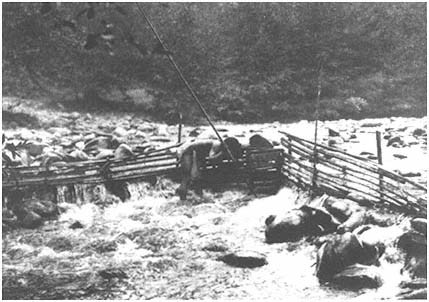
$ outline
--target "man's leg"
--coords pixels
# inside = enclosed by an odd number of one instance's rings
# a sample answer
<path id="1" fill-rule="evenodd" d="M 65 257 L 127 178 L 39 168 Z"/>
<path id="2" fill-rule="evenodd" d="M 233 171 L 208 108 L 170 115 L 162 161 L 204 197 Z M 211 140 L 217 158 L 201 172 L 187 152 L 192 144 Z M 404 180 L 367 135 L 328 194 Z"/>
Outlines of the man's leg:
<path id="1" fill-rule="evenodd" d="M 182 174 L 182 179 L 181 184 L 178 189 L 177 191 L 179 195 L 181 200 L 186 200 L 186 196 L 189 184 L 190 184 L 191 180 L 192 159 L 192 155 L 191 154 L 187 154 L 182 156 L 180 163 L 180 167 Z"/>
<path id="2" fill-rule="evenodd" d="M 195 193 L 201 196 L 203 194 L 202 189 L 201 173 L 200 169 L 203 163 L 201 163 L 198 159 L 198 157 L 196 151 L 194 150 L 192 155 L 192 159 L 191 178 L 192 180 Z"/>

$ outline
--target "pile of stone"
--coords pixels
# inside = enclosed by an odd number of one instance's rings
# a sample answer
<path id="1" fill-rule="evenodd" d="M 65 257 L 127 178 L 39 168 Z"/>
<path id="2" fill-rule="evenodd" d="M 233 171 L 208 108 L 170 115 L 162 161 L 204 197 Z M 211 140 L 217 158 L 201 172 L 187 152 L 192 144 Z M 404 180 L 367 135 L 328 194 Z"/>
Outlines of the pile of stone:
<path id="1" fill-rule="evenodd" d="M 399 293 L 398 298 L 405 299 L 427 299 L 427 220 L 422 218 L 416 218 L 411 221 L 411 229 L 403 234 L 398 240 L 397 245 L 400 250 L 404 252 L 405 256 L 404 265 L 401 271 L 406 279 L 400 285 L 403 290 Z"/>
<path id="2" fill-rule="evenodd" d="M 49 145 L 45 143 L 34 140 L 25 141 L 13 139 L 3 143 L 3 154 L 12 160 L 10 166 L 50 166 L 61 165 L 70 162 L 107 159 L 109 158 L 114 159 L 133 158 L 137 153 L 153 149 L 153 146 L 147 143 L 132 149 L 124 140 L 113 135 L 102 135 L 96 136 L 94 134 L 86 136 L 82 139 L 67 141 L 67 144 L 53 145 Z M 12 147 L 6 149 L 7 144 Z M 13 148 L 17 152 L 12 152 Z"/>
<path id="3" fill-rule="evenodd" d="M 317 246 L 316 275 L 322 285 L 326 283 L 346 289 L 356 290 L 364 288 L 379 288 L 383 283 L 379 267 L 381 258 L 385 252 L 386 248 L 395 246 L 405 252 L 403 274 L 408 276 L 412 281 L 403 282 L 404 292 L 401 296 L 408 297 L 421 296 L 426 295 L 426 286 L 423 291 L 422 284 L 426 284 L 427 257 L 426 252 L 426 219 L 418 218 L 411 221 L 411 230 L 405 230 L 398 234 L 390 231 L 392 226 L 396 223 L 395 218 L 374 213 L 348 199 L 340 199 L 324 195 L 324 196 L 280 215 L 270 215 L 265 222 L 265 238 L 267 243 L 293 242 L 305 237 Z"/>

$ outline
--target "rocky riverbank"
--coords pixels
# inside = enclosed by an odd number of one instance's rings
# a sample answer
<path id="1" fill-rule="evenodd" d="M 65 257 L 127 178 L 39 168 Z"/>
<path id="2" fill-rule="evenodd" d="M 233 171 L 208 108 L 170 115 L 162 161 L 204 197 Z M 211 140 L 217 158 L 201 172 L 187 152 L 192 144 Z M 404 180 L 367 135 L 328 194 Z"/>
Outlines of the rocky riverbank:
<path id="1" fill-rule="evenodd" d="M 316 216 L 325 210 L 339 222 L 328 226 L 313 223 L 311 229 L 325 232 L 305 234 L 299 238 L 268 244 L 265 229 L 269 216 L 290 217 L 311 200 L 305 192 L 286 187 L 273 196 L 249 195 L 246 188 L 206 191 L 203 198 L 192 195 L 187 201 L 180 201 L 175 192 L 178 184 L 166 179 L 159 179 L 151 183 L 126 183 L 129 194 L 122 200 L 99 186 L 82 188 L 75 204 L 56 199 L 51 193 L 41 192 L 36 196 L 27 196 L 26 213 L 32 212 L 40 216 L 40 223 L 29 229 L 22 228 L 26 216 L 19 217 L 7 210 L 3 212 L 3 219 L 16 219 L 21 225 L 3 229 L 2 253 L 3 265 L 3 298 L 10 299 L 132 299 L 170 298 L 179 299 L 202 298 L 267 299 L 279 298 L 324 299 L 420 297 L 426 294 L 426 279 L 422 268 L 426 263 L 426 232 L 425 221 L 411 219 L 393 212 L 377 212 L 364 208 L 354 212 L 365 212 L 367 217 L 381 216 L 378 222 L 367 220 L 351 228 L 346 222 L 349 216 L 332 213 L 332 205 L 311 213 Z M 88 158 L 96 158 L 104 150 L 110 150 L 108 156 L 114 156 L 120 145 L 125 143 L 133 153 L 136 149 L 171 145 L 177 142 L 178 127 L 154 123 L 130 114 L 108 114 L 92 115 L 76 112 L 70 113 L 44 108 L 31 108 L 24 100 L 19 107 L 13 109 L 14 115 L 3 121 L 3 131 L 6 141 L 13 144 L 26 141 L 32 145 L 23 149 L 30 165 L 43 165 L 47 154 L 57 153 L 64 156 L 49 160 L 50 164 L 69 160 L 81 150 Z M 321 123 L 319 133 L 321 142 L 344 149 L 351 153 L 376 160 L 375 130 L 383 133 L 383 159 L 386 167 L 425 185 L 427 177 L 426 156 L 426 119 L 391 118 L 356 121 L 344 120 Z M 240 125 L 218 122 L 217 127 L 222 135 L 235 137 L 244 143 L 257 132 L 278 145 L 281 130 L 313 140 L 314 122 L 302 121 L 294 124 L 262 124 Z M 352 251 L 367 246 L 372 256 L 364 261 L 351 261 L 334 272 L 329 272 L 328 283 L 320 282 L 321 267 L 343 252 L 338 245 Z M 183 139 L 214 138 L 212 130 L 206 126 L 184 126 L 182 130 Z M 364 286 L 350 290 L 345 288 L 360 274 Z M 97 148 L 87 148 L 95 140 Z M 20 124 L 25 114 L 27 125 Z M 92 190 L 103 190 L 95 195 Z"/>

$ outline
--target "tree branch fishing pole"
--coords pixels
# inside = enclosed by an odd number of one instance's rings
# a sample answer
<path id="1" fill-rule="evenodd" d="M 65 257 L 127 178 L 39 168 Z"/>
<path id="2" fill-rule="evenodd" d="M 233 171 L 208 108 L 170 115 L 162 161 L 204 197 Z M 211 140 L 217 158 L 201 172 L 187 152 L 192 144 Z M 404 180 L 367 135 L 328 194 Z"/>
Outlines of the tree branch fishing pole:
<path id="1" fill-rule="evenodd" d="M 323 60 L 324 59 L 320 58 L 318 69 L 318 73 L 317 94 L 316 100 L 315 117 L 315 121 L 314 140 L 314 144 L 313 153 L 314 157 L 313 164 L 313 171 L 312 184 L 313 190 L 316 186 L 317 171 L 316 167 L 318 160 L 317 148 L 318 128 L 319 115 L 320 103 L 320 98 L 322 85 L 323 63 L 322 64 Z"/>
<path id="2" fill-rule="evenodd" d="M 215 127 L 194 91 L 184 76 L 179 67 L 176 63 L 172 55 L 165 46 L 154 26 L 141 6 L 140 3 L 136 3 L 138 10 L 143 17 L 146 21 L 158 41 L 160 47 L 163 52 L 168 58 L 170 62 L 178 74 L 180 78 L 185 85 L 187 89 L 203 114 L 206 119 L 216 134 L 219 140 L 224 147 L 228 154 L 231 159 L 235 162 L 238 160 L 235 158 Z"/>

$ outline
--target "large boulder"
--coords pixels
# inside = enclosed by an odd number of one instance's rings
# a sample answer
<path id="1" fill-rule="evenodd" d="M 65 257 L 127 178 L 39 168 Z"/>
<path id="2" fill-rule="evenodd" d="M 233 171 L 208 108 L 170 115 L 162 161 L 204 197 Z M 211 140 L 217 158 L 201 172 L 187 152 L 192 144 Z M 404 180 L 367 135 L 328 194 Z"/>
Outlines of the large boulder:
<path id="1" fill-rule="evenodd" d="M 350 232 L 362 225 L 366 224 L 368 216 L 366 212 L 361 210 L 356 210 L 358 211 L 353 212 L 342 224 L 338 226 L 338 232 L 341 233 Z"/>
<path id="2" fill-rule="evenodd" d="M 35 157 L 40 155 L 43 154 L 44 147 L 45 148 L 49 146 L 47 144 L 34 141 L 29 141 L 25 146 L 25 147 L 28 151 L 30 155 Z"/>
<path id="3" fill-rule="evenodd" d="M 305 236 L 320 235 L 330 232 L 335 231 L 339 223 L 327 211 L 322 208 L 318 208 L 307 206 L 303 206 L 298 209 L 293 209 L 288 212 L 282 217 L 274 215 L 268 217 L 265 222 L 265 237 L 267 243 L 292 242 L 300 239 Z"/>
<path id="4" fill-rule="evenodd" d="M 125 144 L 121 144 L 114 152 L 114 158 L 116 159 L 120 159 L 131 158 L 135 157 L 135 155 L 130 146 L 129 146 Z"/>
<path id="5" fill-rule="evenodd" d="M 363 243 L 359 239 L 355 234 L 349 232 L 344 234 L 335 236 L 323 244 L 319 249 L 317 255 L 316 275 L 321 282 L 332 281 L 333 277 L 344 270 L 349 266 L 355 264 L 373 265 L 378 263 L 379 258 L 384 251 L 384 249 Z"/>
<path id="6" fill-rule="evenodd" d="M 412 228 L 416 231 L 422 234 L 427 234 L 427 219 L 421 218 L 416 218 L 410 221 L 411 225 Z"/>
<path id="7" fill-rule="evenodd" d="M 30 229 L 34 229 L 42 225 L 43 224 L 43 220 L 41 216 L 31 211 L 29 211 L 24 217 L 21 222 L 21 226 L 24 228 Z"/>
<path id="8" fill-rule="evenodd" d="M 331 282 L 343 288 L 356 290 L 364 288 L 376 288 L 380 287 L 383 283 L 380 273 L 378 268 L 372 265 L 370 266 L 358 264 L 354 264 L 345 268 L 344 270 L 339 273 L 335 274 Z"/>
<path id="9" fill-rule="evenodd" d="M 273 148 L 273 144 L 268 141 L 267 139 L 257 133 L 249 138 L 249 146 L 253 148 L 263 149 L 267 148 Z"/>
<path id="10" fill-rule="evenodd" d="M 402 273 L 406 273 L 412 278 L 427 278 L 427 240 L 426 235 L 418 232 L 412 231 L 408 231 L 402 235 L 399 239 L 397 243 L 398 248 L 405 252 L 405 261 L 404 266 L 401 271 Z"/>

